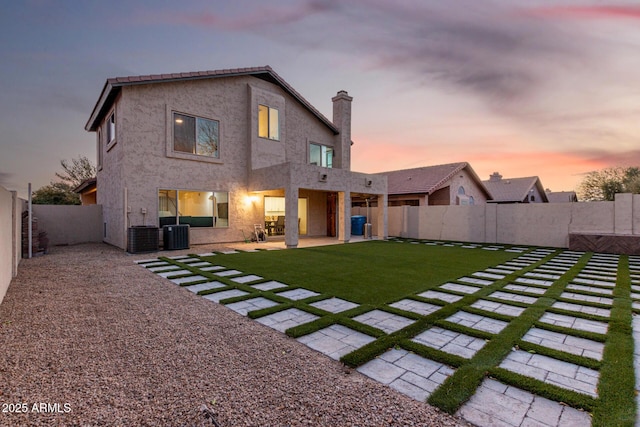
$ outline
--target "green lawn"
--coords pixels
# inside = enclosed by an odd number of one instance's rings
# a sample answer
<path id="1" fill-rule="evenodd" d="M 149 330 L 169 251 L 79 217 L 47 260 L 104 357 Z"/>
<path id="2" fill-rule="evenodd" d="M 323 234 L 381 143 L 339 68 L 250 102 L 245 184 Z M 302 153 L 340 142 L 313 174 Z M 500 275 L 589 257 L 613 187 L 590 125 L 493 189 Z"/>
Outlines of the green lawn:
<path id="1" fill-rule="evenodd" d="M 456 247 L 431 246 L 394 242 L 373 241 L 362 243 L 316 247 L 282 251 L 262 251 L 258 253 L 244 253 L 224 258 L 224 265 L 291 285 L 333 295 L 356 303 L 376 305 L 392 302 L 470 273 L 475 272 L 511 259 L 518 255 L 502 251 L 491 251 Z M 211 262 L 222 261 L 212 256 Z"/>

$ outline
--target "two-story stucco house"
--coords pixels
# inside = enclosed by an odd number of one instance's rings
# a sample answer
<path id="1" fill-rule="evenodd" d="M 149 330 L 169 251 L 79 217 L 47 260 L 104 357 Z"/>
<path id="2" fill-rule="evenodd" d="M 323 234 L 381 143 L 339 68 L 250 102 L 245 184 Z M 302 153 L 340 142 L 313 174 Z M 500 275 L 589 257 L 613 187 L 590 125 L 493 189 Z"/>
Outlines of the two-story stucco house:
<path id="1" fill-rule="evenodd" d="M 333 119 L 329 120 L 270 68 L 265 67 L 115 78 L 108 79 L 85 127 L 86 131 L 97 132 L 97 203 L 103 205 L 104 241 L 121 248 L 127 248 L 127 230 L 134 225 L 161 226 L 175 224 L 189 224 L 191 244 L 239 241 L 252 232 L 255 224 L 262 224 L 270 235 L 283 235 L 287 247 L 296 247 L 300 236 L 334 236 L 341 241 L 350 240 L 351 194 L 368 194 L 386 207 L 387 183 L 385 176 L 351 172 L 351 97 L 343 90 L 333 97 Z M 376 219 L 380 237 L 386 237 L 386 209 L 380 209 Z"/>

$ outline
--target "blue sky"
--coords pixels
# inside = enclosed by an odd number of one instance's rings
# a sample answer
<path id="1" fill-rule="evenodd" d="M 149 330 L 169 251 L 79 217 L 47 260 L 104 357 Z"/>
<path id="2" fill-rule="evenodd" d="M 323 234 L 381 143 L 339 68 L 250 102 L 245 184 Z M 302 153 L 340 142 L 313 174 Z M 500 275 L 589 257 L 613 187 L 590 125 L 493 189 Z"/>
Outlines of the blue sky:
<path id="1" fill-rule="evenodd" d="M 83 155 L 95 160 L 95 137 L 83 128 L 107 77 L 270 65 L 325 115 L 331 118 L 331 97 L 344 88 L 353 98 L 353 171 L 375 172 L 468 160 L 483 180 L 496 170 L 506 177 L 539 176 L 544 186 L 556 190 L 573 190 L 585 172 L 613 165 L 640 165 L 640 7 L 630 2 L 586 1 L 484 0 L 445 2 L 437 0 L 383 0 L 231 1 L 70 1 L 34 0 L 9 2 L 0 16 L 0 89 L 0 184 L 25 196 L 28 181 L 35 189 L 52 181 L 61 161 Z"/>

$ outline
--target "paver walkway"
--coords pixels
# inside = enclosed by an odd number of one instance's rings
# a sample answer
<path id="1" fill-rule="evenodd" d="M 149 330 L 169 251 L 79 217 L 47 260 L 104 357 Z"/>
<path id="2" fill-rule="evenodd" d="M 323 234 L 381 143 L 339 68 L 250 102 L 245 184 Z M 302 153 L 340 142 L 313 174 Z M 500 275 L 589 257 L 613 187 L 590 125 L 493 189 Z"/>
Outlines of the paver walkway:
<path id="1" fill-rule="evenodd" d="M 221 265 L 216 265 L 197 256 L 175 258 L 171 261 L 154 259 L 139 261 L 148 270 L 212 301 L 221 303 L 243 315 L 258 313 L 256 321 L 282 332 L 298 326 L 312 324 L 326 313 L 341 316 L 375 329 L 385 336 L 412 326 L 416 321 L 416 316 L 432 318 L 435 323 L 410 338 L 412 344 L 429 350 L 414 352 L 398 347 L 387 350 L 358 367 L 358 371 L 415 399 L 425 401 L 438 392 L 441 385 L 466 363 L 455 362 L 453 367 L 434 359 L 455 360 L 437 355 L 446 354 L 470 362 L 492 341 L 500 342 L 502 335 L 511 333 L 511 324 L 530 308 L 540 309 L 540 315 L 528 323 L 519 336 L 519 343 L 494 366 L 526 380 L 509 384 L 486 376 L 469 399 L 458 408 L 457 415 L 478 426 L 585 426 L 591 423 L 590 413 L 527 391 L 516 386 L 534 380 L 546 385 L 553 396 L 555 388 L 598 400 L 600 373 L 590 361 L 603 361 L 617 278 L 619 256 L 593 253 L 579 272 L 573 267 L 584 257 L 585 253 L 541 248 L 489 246 L 432 241 L 412 241 L 411 244 L 458 246 L 471 250 L 505 250 L 521 254 L 512 260 L 459 278 L 397 301 L 363 312 L 359 304 L 305 289 L 296 284 L 283 283 L 249 273 L 225 268 L 223 257 L 216 257 Z M 332 324 L 298 337 L 298 341 L 336 360 L 374 342 L 377 338 L 341 324 Z M 640 257 L 629 257 L 629 270 L 632 283 L 631 296 L 634 309 L 640 311 Z M 640 319 L 633 316 L 633 327 L 636 391 L 640 393 Z M 441 309 L 455 303 L 458 310 L 440 316 Z M 640 425 L 640 414 L 635 424 Z"/>

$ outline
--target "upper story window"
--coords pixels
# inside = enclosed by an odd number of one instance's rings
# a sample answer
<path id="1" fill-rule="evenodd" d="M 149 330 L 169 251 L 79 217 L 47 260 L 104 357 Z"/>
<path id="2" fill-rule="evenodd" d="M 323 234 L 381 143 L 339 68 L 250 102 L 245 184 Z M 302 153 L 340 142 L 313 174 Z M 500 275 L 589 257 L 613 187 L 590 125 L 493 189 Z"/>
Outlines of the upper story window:
<path id="1" fill-rule="evenodd" d="M 219 158 L 219 122 L 217 121 L 173 112 L 173 150 L 175 151 L 211 157 Z"/>
<path id="2" fill-rule="evenodd" d="M 316 165 L 329 168 L 332 168 L 334 151 L 332 147 L 310 143 L 309 160 L 310 164 Z"/>
<path id="3" fill-rule="evenodd" d="M 103 160 L 103 151 L 102 132 L 98 129 L 97 136 L 97 166 L 99 169 L 102 168 Z"/>
<path id="4" fill-rule="evenodd" d="M 115 112 L 114 111 L 109 117 L 107 121 L 106 131 L 107 135 L 107 144 L 113 142 L 116 138 L 115 114 Z"/>
<path id="5" fill-rule="evenodd" d="M 267 138 L 273 140 L 280 140 L 279 123 L 279 113 L 277 109 L 263 105 L 259 105 L 258 110 L 258 136 L 262 138 Z"/>

